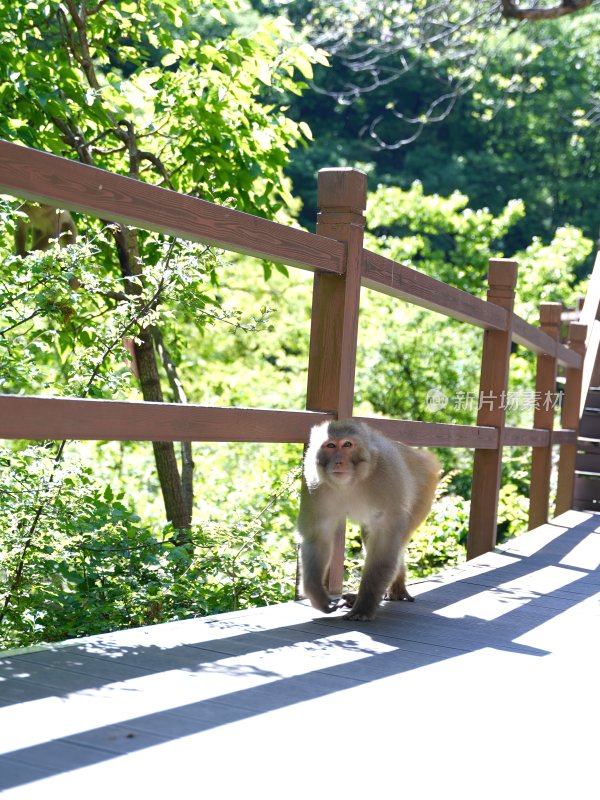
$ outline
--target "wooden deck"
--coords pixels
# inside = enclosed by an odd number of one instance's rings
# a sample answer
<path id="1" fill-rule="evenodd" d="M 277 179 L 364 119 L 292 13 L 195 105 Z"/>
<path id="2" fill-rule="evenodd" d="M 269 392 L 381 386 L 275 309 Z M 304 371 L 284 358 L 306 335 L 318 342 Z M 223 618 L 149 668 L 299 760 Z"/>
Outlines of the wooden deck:
<path id="1" fill-rule="evenodd" d="M 436 577 L 411 585 L 417 602 L 384 604 L 375 623 L 345 622 L 340 615 L 322 616 L 300 603 L 126 631 L 3 655 L 0 659 L 0 788 L 8 799 L 195 797 L 304 798 L 355 797 L 441 798 L 598 799 L 598 724 L 600 709 L 600 514 L 572 511 L 495 551 Z"/>

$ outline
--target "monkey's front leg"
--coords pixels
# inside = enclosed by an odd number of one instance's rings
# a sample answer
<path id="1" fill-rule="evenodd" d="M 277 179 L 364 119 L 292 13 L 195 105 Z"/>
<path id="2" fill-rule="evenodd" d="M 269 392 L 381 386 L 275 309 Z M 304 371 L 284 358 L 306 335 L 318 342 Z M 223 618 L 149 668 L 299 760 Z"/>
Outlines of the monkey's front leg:
<path id="1" fill-rule="evenodd" d="M 302 579 L 302 587 L 304 595 L 310 600 L 312 606 L 325 613 L 330 613 L 337 608 L 337 601 L 332 599 L 325 588 L 325 578 L 330 564 L 332 549 L 332 540 L 323 535 L 303 539 L 301 547 Z"/>

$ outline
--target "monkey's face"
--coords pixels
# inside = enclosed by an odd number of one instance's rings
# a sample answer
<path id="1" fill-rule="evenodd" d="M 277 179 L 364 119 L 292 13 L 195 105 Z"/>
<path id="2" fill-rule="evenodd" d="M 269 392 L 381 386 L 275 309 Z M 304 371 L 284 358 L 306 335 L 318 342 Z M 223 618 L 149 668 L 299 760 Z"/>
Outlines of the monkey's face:
<path id="1" fill-rule="evenodd" d="M 339 439 L 327 439 L 321 446 L 318 452 L 317 460 L 320 467 L 324 470 L 329 481 L 337 485 L 344 486 L 352 483 L 356 475 L 356 465 L 361 460 L 357 441 L 349 436 Z"/>

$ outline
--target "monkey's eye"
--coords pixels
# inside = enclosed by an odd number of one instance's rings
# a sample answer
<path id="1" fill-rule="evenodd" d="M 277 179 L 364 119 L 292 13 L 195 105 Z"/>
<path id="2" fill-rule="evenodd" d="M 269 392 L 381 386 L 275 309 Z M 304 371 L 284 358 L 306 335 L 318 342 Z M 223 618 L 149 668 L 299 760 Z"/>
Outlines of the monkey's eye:
<path id="1" fill-rule="evenodd" d="M 351 447 L 353 446 L 353 442 L 349 440 L 347 440 L 343 442 L 342 447 L 347 448 L 347 447 Z"/>
<path id="2" fill-rule="evenodd" d="M 331 442 L 327 442 L 323 445 L 325 448 L 334 449 L 335 449 L 335 443 Z"/>

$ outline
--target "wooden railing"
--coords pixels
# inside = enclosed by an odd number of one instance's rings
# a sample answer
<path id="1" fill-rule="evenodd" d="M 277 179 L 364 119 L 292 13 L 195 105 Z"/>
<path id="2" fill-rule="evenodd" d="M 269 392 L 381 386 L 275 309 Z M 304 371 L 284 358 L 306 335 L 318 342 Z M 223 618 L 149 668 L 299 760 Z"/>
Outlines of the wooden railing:
<path id="1" fill-rule="evenodd" d="M 484 338 L 480 380 L 480 406 L 475 426 L 380 418 L 368 420 L 392 438 L 416 445 L 475 449 L 468 551 L 469 559 L 494 547 L 503 446 L 517 445 L 533 447 L 529 522 L 534 526 L 547 520 L 552 446 L 560 444 L 559 505 L 571 502 L 586 327 L 572 322 L 567 346 L 559 342 L 560 305 L 542 304 L 539 327 L 532 326 L 513 312 L 518 263 L 504 259 L 491 260 L 486 301 L 363 248 L 367 187 L 364 173 L 351 169 L 324 169 L 318 173 L 319 212 L 316 235 L 5 141 L 0 141 L 0 192 L 101 218 L 182 238 L 312 271 L 314 275 L 306 412 L 259 409 L 222 408 L 172 404 L 11 396 L 0 395 L 0 438 L 105 440 L 306 442 L 311 426 L 322 420 L 352 416 L 361 284 L 482 329 Z M 554 430 L 554 410 L 539 408 L 532 429 L 507 427 L 502 399 L 507 396 L 511 341 L 537 353 L 536 393 L 554 395 L 558 366 L 564 368 L 566 377 L 561 430 Z M 341 588 L 343 560 L 343 533 L 339 532 L 329 586 L 334 593 Z"/>

